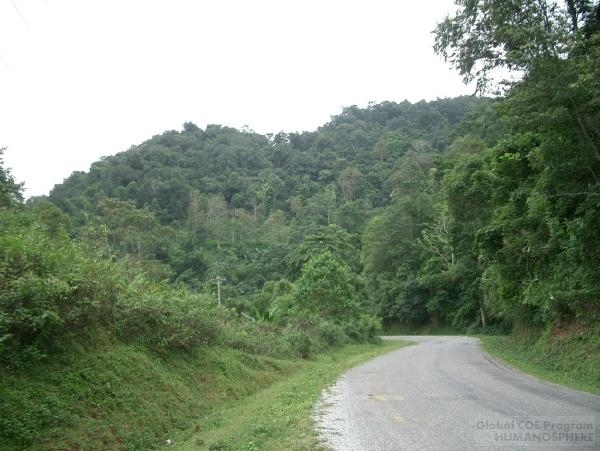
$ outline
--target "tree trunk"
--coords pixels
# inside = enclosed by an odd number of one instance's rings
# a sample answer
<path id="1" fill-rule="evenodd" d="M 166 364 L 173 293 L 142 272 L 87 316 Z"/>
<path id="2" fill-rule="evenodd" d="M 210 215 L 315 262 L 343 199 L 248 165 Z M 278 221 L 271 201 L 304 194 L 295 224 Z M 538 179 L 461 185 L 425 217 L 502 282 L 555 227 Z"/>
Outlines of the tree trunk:
<path id="1" fill-rule="evenodd" d="M 486 319 L 485 312 L 483 306 L 483 302 L 480 298 L 480 313 L 481 317 L 482 327 L 486 328 Z"/>
<path id="2" fill-rule="evenodd" d="M 567 9 L 571 19 L 571 28 L 573 33 L 577 32 L 578 28 L 578 18 L 577 9 L 575 5 L 575 1 L 573 0 L 566 0 L 567 5 Z"/>

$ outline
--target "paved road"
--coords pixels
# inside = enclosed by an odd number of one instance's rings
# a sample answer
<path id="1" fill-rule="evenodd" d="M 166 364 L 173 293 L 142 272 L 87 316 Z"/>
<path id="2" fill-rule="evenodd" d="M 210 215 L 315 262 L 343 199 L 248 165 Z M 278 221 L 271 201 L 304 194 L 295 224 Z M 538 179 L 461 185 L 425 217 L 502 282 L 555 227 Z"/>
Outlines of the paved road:
<path id="1" fill-rule="evenodd" d="M 481 350 L 478 340 L 468 337 L 406 336 L 389 338 L 410 340 L 418 343 L 377 358 L 348 372 L 324 394 L 315 414 L 321 437 L 326 445 L 334 450 L 355 451 L 398 450 L 519 450 L 567 451 L 600 450 L 600 397 L 541 382 L 500 363 Z"/>

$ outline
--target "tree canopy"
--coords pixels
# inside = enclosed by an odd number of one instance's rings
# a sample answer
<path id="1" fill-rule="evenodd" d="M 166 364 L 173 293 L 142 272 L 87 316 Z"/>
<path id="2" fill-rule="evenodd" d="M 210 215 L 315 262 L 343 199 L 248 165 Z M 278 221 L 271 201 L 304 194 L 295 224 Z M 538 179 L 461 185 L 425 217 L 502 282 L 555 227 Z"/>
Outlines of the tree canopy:
<path id="1" fill-rule="evenodd" d="M 597 310 L 600 260 L 597 215 L 600 187 L 600 137 L 598 4 L 589 1 L 537 2 L 488 0 L 460 1 L 455 15 L 442 21 L 436 29 L 435 50 L 455 66 L 467 81 L 476 80 L 481 91 L 493 89 L 490 73 L 499 68 L 518 74 L 497 98 L 469 97 L 415 103 L 384 102 L 363 108 L 350 106 L 314 132 L 263 134 L 216 125 L 201 128 L 187 121 L 181 131 L 168 131 L 121 153 L 95 162 L 88 172 L 77 172 L 53 190 L 47 199 L 67 215 L 70 236 L 111 260 L 135 259 L 151 277 L 213 296 L 216 278 L 224 277 L 223 298 L 242 312 L 264 318 L 291 299 L 316 298 L 309 285 L 318 286 L 328 267 L 352 279 L 361 309 L 383 319 L 411 324 L 445 323 L 463 331 L 470 327 L 507 327 L 520 320 L 545 323 Z M 273 285 L 280 284 L 296 288 L 274 294 Z M 5 172 L 12 195 L 18 201 L 18 193 Z"/>

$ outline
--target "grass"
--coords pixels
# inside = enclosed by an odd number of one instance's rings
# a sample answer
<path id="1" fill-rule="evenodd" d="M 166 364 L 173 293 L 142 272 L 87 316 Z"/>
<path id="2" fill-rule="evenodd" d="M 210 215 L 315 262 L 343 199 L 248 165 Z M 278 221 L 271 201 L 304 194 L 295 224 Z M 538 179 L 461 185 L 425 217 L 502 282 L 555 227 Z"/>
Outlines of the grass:
<path id="1" fill-rule="evenodd" d="M 199 416 L 205 415 L 217 406 L 239 398 L 268 386 L 275 380 L 293 373 L 301 364 L 296 361 L 280 361 L 228 349 L 213 348 L 197 352 L 193 355 L 173 355 L 167 358 L 161 358 L 130 346 L 114 343 L 92 350 L 71 350 L 59 361 L 54 361 L 25 370 L 4 372 L 0 380 L 0 450 L 41 449 L 150 449 L 161 445 L 178 430 L 187 429 L 195 424 Z"/>
<path id="2" fill-rule="evenodd" d="M 186 434 L 192 447 L 198 449 L 199 440 L 216 449 L 282 449 L 274 445 L 291 431 L 305 443 L 314 443 L 309 410 L 321 389 L 346 369 L 373 356 L 393 349 L 393 345 L 387 343 L 376 345 L 352 345 L 330 351 L 311 360 L 271 358 L 220 347 L 213 347 L 188 354 L 176 354 L 160 357 L 141 349 L 99 336 L 93 348 L 72 347 L 51 360 L 19 369 L 0 368 L 0 450 L 115 449 L 152 449 L 164 446 L 168 439 L 179 441 Z"/>
<path id="3" fill-rule="evenodd" d="M 410 344 L 406 342 L 386 342 L 376 345 L 351 345 L 322 354 L 312 360 L 301 361 L 292 375 L 284 378 L 265 389 L 214 411 L 203 417 L 193 431 L 178 438 L 173 448 L 179 450 L 290 450 L 307 450 L 320 448 L 312 417 L 312 411 L 323 389 L 333 383 L 340 374 L 362 362 L 381 354 Z"/>
<path id="4" fill-rule="evenodd" d="M 521 370 L 536 377 L 547 381 L 564 385 L 575 389 L 600 395 L 600 336 L 599 331 L 592 328 L 586 328 L 573 324 L 566 327 L 549 329 L 544 332 L 523 329 L 514 331 L 511 336 L 478 336 L 482 341 L 483 348 L 492 355 Z"/>

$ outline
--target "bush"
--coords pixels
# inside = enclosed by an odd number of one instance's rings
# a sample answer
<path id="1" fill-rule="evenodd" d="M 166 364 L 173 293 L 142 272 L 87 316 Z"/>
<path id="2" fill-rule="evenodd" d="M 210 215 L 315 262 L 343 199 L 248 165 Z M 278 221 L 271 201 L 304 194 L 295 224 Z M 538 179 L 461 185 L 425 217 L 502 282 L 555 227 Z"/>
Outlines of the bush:
<path id="1" fill-rule="evenodd" d="M 511 333 L 512 328 L 512 324 L 506 321 L 487 325 L 485 327 L 481 326 L 479 322 L 476 322 L 466 329 L 466 333 L 469 335 L 507 335 Z"/>
<path id="2" fill-rule="evenodd" d="M 297 330 L 292 332 L 288 333 L 287 338 L 290 344 L 295 355 L 301 358 L 306 359 L 310 358 L 313 354 L 315 347 L 311 338 L 308 332 L 301 330 Z"/>
<path id="3" fill-rule="evenodd" d="M 287 324 L 253 322 L 246 319 L 229 318 L 227 322 L 222 324 L 221 339 L 220 345 L 233 348 L 256 354 L 260 354 L 280 358 L 296 357 L 301 358 L 308 358 L 333 346 L 338 346 L 347 342 L 348 338 L 342 326 L 313 316 L 308 316 L 301 318 L 290 318 Z"/>
<path id="4" fill-rule="evenodd" d="M 361 342 L 368 341 L 380 341 L 379 336 L 382 331 L 382 325 L 380 320 L 372 316 L 364 314 L 363 314 L 345 324 L 345 333 L 350 339 Z"/>
<path id="5" fill-rule="evenodd" d="M 316 328 L 317 338 L 328 347 L 332 347 L 342 345 L 348 341 L 348 337 L 345 333 L 343 328 L 340 326 L 331 322 L 323 321 L 318 323 Z"/>
<path id="6" fill-rule="evenodd" d="M 290 299 L 293 307 L 297 313 L 302 315 L 311 314 L 316 314 L 322 317 L 343 320 L 354 317 L 360 310 L 356 294 L 358 290 L 355 276 L 347 265 L 339 261 L 329 252 L 324 252 L 310 258 L 306 264 L 302 267 L 301 276 L 294 284 L 291 292 Z"/>
<path id="7" fill-rule="evenodd" d="M 0 361 L 12 366 L 17 366 L 24 362 L 41 358 L 58 349 L 66 336 L 83 333 L 95 325 L 113 329 L 117 336 L 127 341 L 141 343 L 154 352 L 173 350 L 188 350 L 217 341 L 221 329 L 215 311 L 210 302 L 200 296 L 160 283 L 149 281 L 139 266 L 132 265 L 131 261 L 113 262 L 87 254 L 63 234 L 54 231 L 51 236 L 46 228 L 31 215 L 20 211 L 2 211 L 0 217 Z"/>
<path id="8" fill-rule="evenodd" d="M 226 322 L 222 323 L 221 338 L 221 345 L 244 351 L 251 353 L 275 356 L 279 356 L 280 347 L 275 334 L 268 326 L 255 323 L 245 319 L 240 319 L 233 317 Z"/>
<path id="9" fill-rule="evenodd" d="M 353 288 L 353 280 L 349 269 L 325 253 L 311 260 L 300 281 L 293 285 L 283 281 L 264 285 L 263 302 L 256 321 L 238 316 L 233 309 L 217 307 L 213 299 L 164 282 L 156 282 L 157 274 L 163 274 L 160 265 L 137 262 L 132 258 L 112 261 L 91 249 L 73 242 L 57 227 L 51 231 L 31 214 L 23 211 L 0 211 L 0 361 L 15 367 L 28 360 L 41 358 L 60 348 L 65 339 L 71 339 L 96 327 L 110 330 L 122 341 L 141 345 L 155 353 L 183 351 L 214 344 L 230 347 L 252 353 L 284 358 L 291 356 L 307 358 L 332 346 L 338 346 L 350 339 L 360 341 L 370 340 L 378 334 L 381 326 L 377 320 L 360 313 Z M 318 279 L 322 275 L 327 276 L 325 281 Z"/>
<path id="10" fill-rule="evenodd" d="M 199 295 L 192 295 L 183 290 L 174 288 L 164 284 L 146 282 L 143 278 L 139 277 L 130 284 L 117 305 L 113 326 L 118 336 L 124 341 L 141 343 L 151 351 L 158 353 L 176 350 L 189 351 L 197 347 L 204 346 L 217 342 L 221 328 L 217 320 L 216 307 L 205 298 Z"/>
<path id="11" fill-rule="evenodd" d="M 3 211 L 0 217 L 0 360 L 14 364 L 19 362 L 42 357 L 56 347 L 71 325 L 87 315 L 92 306 L 77 294 L 81 285 L 86 283 L 87 278 L 81 269 L 85 259 L 64 234 L 52 239 L 43 225 L 35 222 L 30 215 L 15 211 Z"/>

